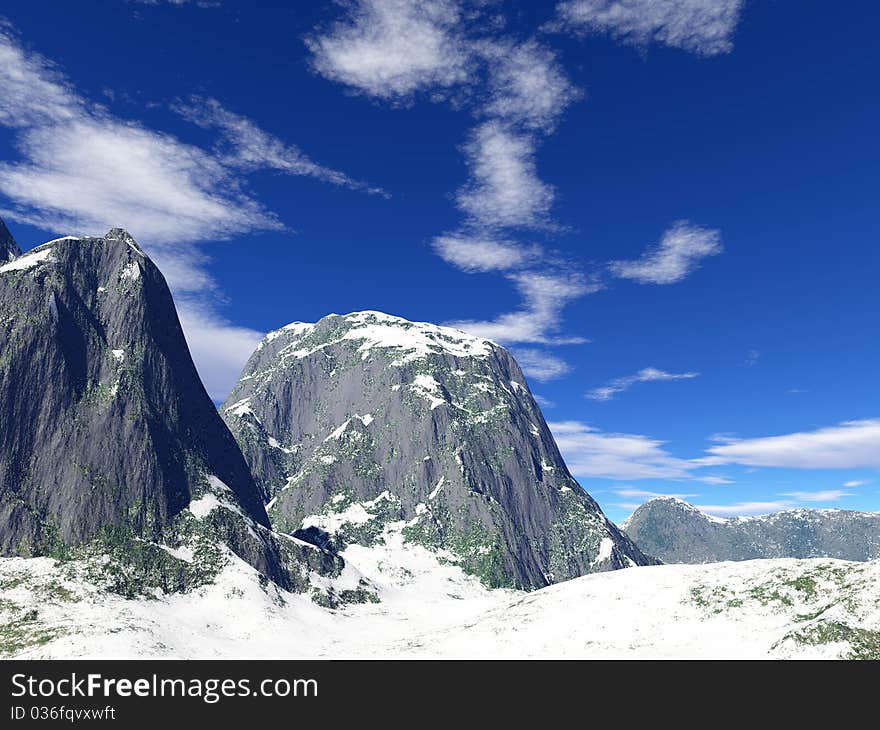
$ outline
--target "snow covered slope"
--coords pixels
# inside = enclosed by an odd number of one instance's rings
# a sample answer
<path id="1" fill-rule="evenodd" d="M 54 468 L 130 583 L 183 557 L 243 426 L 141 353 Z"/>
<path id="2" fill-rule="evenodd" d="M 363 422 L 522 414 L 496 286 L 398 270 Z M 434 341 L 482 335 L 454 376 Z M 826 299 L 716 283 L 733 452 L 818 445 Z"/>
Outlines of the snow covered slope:
<path id="1" fill-rule="evenodd" d="M 880 562 L 854 563 L 831 560 L 765 560 L 707 565 L 661 565 L 594 574 L 531 592 L 486 589 L 478 580 L 424 548 L 404 545 L 398 528 L 386 528 L 383 545 L 370 548 L 352 546 L 345 552 L 346 570 L 336 583 L 337 590 L 369 580 L 382 601 L 327 609 L 301 595 L 281 591 L 236 557 L 213 583 L 188 594 L 157 594 L 154 599 L 127 600 L 96 587 L 78 566 L 45 558 L 0 560 L 0 656 L 30 658 L 281 658 L 414 657 L 515 658 L 880 658 Z"/>

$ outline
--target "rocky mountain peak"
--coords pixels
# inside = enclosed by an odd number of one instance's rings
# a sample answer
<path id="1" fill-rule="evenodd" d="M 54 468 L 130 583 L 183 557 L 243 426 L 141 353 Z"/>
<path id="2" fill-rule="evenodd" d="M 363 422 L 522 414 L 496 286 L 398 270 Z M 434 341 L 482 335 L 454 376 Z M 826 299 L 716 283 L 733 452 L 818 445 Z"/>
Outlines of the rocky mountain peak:
<path id="1" fill-rule="evenodd" d="M 408 542 L 440 550 L 488 584 L 537 587 L 593 571 L 624 567 L 649 560 L 611 524 L 569 473 L 517 363 L 503 347 L 457 330 L 370 311 L 324 317 L 315 324 L 296 322 L 269 334 L 247 363 L 239 382 L 220 410 L 240 444 L 268 504 L 274 526 L 294 534 L 311 526 L 337 533 L 337 542 L 371 543 L 393 526 Z"/>
<path id="2" fill-rule="evenodd" d="M 104 237 L 64 237 L 39 246 L 0 267 L 0 545 L 1 555 L 59 555 L 90 549 L 124 556 L 143 570 L 171 562 L 170 574 L 200 577 L 230 550 L 282 585 L 289 586 L 293 580 L 282 553 L 303 553 L 301 546 L 280 545 L 271 534 L 264 506 L 243 456 L 203 387 L 192 361 L 167 284 L 160 272 L 126 231 L 114 228 Z M 203 552 L 215 544 L 203 562 L 173 556 Z M 164 570 L 158 571 L 163 581 L 180 582 Z"/>
<path id="3" fill-rule="evenodd" d="M 495 345 L 487 340 L 475 337 L 459 330 L 423 322 L 412 322 L 402 318 L 376 311 L 360 311 L 344 315 L 330 314 L 314 324 L 295 322 L 269 333 L 261 344 L 260 349 L 276 342 L 275 350 L 281 358 L 302 357 L 316 349 L 344 341 L 359 342 L 358 350 L 366 360 L 373 350 L 385 350 L 395 355 L 395 361 L 399 364 L 443 353 L 459 357 L 489 357 Z"/>
<path id="4" fill-rule="evenodd" d="M 21 251 L 14 238 L 2 219 L 0 219 L 0 265 L 11 260 L 16 257 L 21 255 Z"/>

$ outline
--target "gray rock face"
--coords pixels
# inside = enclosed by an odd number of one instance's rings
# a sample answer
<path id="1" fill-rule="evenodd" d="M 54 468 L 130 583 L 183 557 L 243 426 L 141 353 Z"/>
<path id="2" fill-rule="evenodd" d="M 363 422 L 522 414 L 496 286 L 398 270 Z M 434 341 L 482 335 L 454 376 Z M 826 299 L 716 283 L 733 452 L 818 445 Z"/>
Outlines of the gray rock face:
<path id="1" fill-rule="evenodd" d="M 757 517 L 722 519 L 710 517 L 683 501 L 673 498 L 660 498 L 651 500 L 638 508 L 624 524 L 623 529 L 644 550 L 668 563 L 699 563 L 766 558 L 805 558 L 824 557 L 855 561 L 866 561 L 880 558 L 880 513 L 866 513 L 844 510 L 795 509 Z"/>
<path id="2" fill-rule="evenodd" d="M 20 255 L 21 251 L 13 237 L 3 221 L 0 219 L 0 265 L 7 262 Z"/>
<path id="3" fill-rule="evenodd" d="M 197 552 L 210 544 L 224 545 L 285 588 L 297 583 L 293 565 L 302 552 L 312 563 L 325 558 L 285 538 L 283 546 L 272 536 L 264 506 L 241 452 L 210 400 L 193 365 L 168 287 L 160 272 L 126 232 L 115 228 L 103 238 L 65 238 L 47 243 L 0 267 L 0 555 L 59 555 L 95 543 L 101 550 L 133 559 L 141 569 L 167 582 L 168 569 L 175 574 L 171 588 L 192 581 L 195 561 L 170 558 L 181 545 Z"/>
<path id="4" fill-rule="evenodd" d="M 570 475 L 516 362 L 504 348 L 453 329 L 413 322 L 376 312 L 362 312 L 343 316 L 331 315 L 314 324 L 295 323 L 269 334 L 247 363 L 242 377 L 221 410 L 255 475 L 275 528 L 291 532 L 314 525 L 335 532 L 334 542 L 370 543 L 388 522 L 401 523 L 405 539 L 446 553 L 454 561 L 492 586 L 539 587 L 588 573 L 651 563 L 604 515 Z"/>

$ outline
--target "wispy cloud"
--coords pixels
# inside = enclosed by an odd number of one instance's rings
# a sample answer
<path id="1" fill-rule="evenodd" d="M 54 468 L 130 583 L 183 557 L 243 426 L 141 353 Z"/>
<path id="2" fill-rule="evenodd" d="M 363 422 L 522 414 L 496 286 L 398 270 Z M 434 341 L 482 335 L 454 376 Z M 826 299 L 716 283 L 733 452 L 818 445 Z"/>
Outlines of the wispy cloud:
<path id="1" fill-rule="evenodd" d="M 556 403 L 553 401 L 541 395 L 537 394 L 533 394 L 533 397 L 538 404 L 543 408 L 552 408 L 556 407 Z"/>
<path id="2" fill-rule="evenodd" d="M 433 248 L 447 262 L 468 273 L 501 272 L 524 294 L 523 308 L 486 320 L 462 320 L 451 324 L 500 342 L 555 344 L 585 341 L 562 334 L 562 311 L 571 302 L 602 287 L 573 263 L 562 261 L 521 237 L 540 231 L 546 235 L 564 228 L 553 220 L 554 187 L 538 175 L 537 152 L 544 138 L 555 130 L 568 106 L 583 95 L 569 79 L 554 49 L 536 39 L 524 39 L 507 31 L 504 18 L 493 3 L 460 3 L 449 0 L 360 0 L 344 4 L 341 18 L 316 30 L 306 41 L 315 71 L 351 90 L 396 104 L 409 103 L 416 95 L 436 101 L 450 101 L 479 120 L 462 147 L 470 176 L 453 197 L 464 217 L 459 227 L 435 238 Z M 734 28 L 738 7 L 732 18 L 677 0 L 675 12 L 661 12 L 651 3 L 624 3 L 620 8 L 576 7 L 574 2 L 560 5 L 558 28 L 611 30 L 625 41 L 653 39 L 707 55 L 721 50 L 722 34 L 710 28 L 713 22 Z M 613 261 L 610 270 L 619 277 L 664 284 L 681 280 L 697 266 L 700 258 L 720 252 L 719 232 L 680 222 L 666 233 L 660 245 L 636 261 Z M 691 38 L 685 38 L 676 23 L 691 27 Z M 616 26 L 610 22 L 614 16 L 622 19 Z"/>
<path id="3" fill-rule="evenodd" d="M 181 304 L 181 314 L 195 360 L 215 397 L 222 397 L 224 385 L 236 377 L 258 333 L 229 324 L 216 311 L 217 287 L 206 267 L 208 258 L 197 244 L 251 232 L 284 228 L 278 218 L 247 191 L 242 174 L 255 168 L 288 165 L 290 171 L 349 185 L 348 178 L 322 167 L 274 139 L 245 118 L 226 113 L 218 103 L 204 106 L 227 140 L 227 150 L 221 154 L 189 144 L 176 137 L 119 118 L 81 95 L 49 59 L 25 49 L 8 24 L 0 24 L 0 124 L 14 131 L 19 160 L 0 162 L 0 215 L 61 234 L 101 234 L 113 227 L 126 227 L 150 253 L 164 273 Z"/>
<path id="4" fill-rule="evenodd" d="M 543 350 L 528 348 L 514 348 L 512 352 L 523 372 L 528 378 L 541 382 L 557 379 L 571 372 L 572 367 L 564 360 Z"/>
<path id="5" fill-rule="evenodd" d="M 642 284 L 657 284 L 662 285 L 678 283 L 699 267 L 702 258 L 719 254 L 723 251 L 719 231 L 692 225 L 687 221 L 677 221 L 670 229 L 665 232 L 661 241 L 657 246 L 647 249 L 639 259 L 613 261 L 609 263 L 609 271 L 616 277 L 630 279 Z"/>
<path id="6" fill-rule="evenodd" d="M 0 123 L 17 131 L 16 144 L 22 160 L 0 165 L 0 192 L 13 203 L 7 215 L 60 232 L 102 232 L 112 226 L 123 225 L 148 246 L 171 244 L 185 247 L 188 243 L 230 237 L 241 233 L 282 227 L 276 216 L 245 191 L 240 173 L 259 168 L 282 169 L 290 173 L 315 176 L 342 184 L 354 184 L 347 176 L 314 163 L 294 147 L 280 142 L 244 117 L 230 113 L 213 99 L 184 108 L 191 120 L 221 129 L 228 147 L 219 155 L 187 143 L 173 136 L 113 117 L 106 109 L 83 98 L 47 58 L 25 51 L 8 26 L 0 26 L 0 91 L 5 101 L 0 110 Z"/>
<path id="7" fill-rule="evenodd" d="M 568 0 L 557 5 L 557 18 L 552 27 L 580 34 L 595 33 L 607 33 L 618 40 L 642 47 L 654 42 L 681 49 L 703 56 L 709 56 L 726 53 L 733 49 L 732 37 L 738 22 L 744 0 Z"/>
<path id="8" fill-rule="evenodd" d="M 476 50 L 488 67 L 488 87 L 487 98 L 477 110 L 478 115 L 502 120 L 511 125 L 524 130 L 552 132 L 565 109 L 574 101 L 582 97 L 582 92 L 573 85 L 564 72 L 554 51 L 534 41 L 519 42 L 503 38 L 495 38 L 477 43 Z"/>
<path id="9" fill-rule="evenodd" d="M 433 242 L 434 249 L 444 260 L 466 272 L 506 271 L 524 267 L 540 256 L 540 249 L 535 246 L 525 246 L 509 240 L 500 240 L 488 235 L 472 235 L 460 233 L 456 233 L 436 237 Z"/>
<path id="10" fill-rule="evenodd" d="M 781 493 L 781 496 L 786 496 L 794 499 L 799 502 L 830 502 L 837 501 L 845 497 L 852 496 L 852 493 L 845 490 L 835 489 L 830 490 L 808 491 L 797 491 Z"/>
<path id="11" fill-rule="evenodd" d="M 746 516 L 761 515 L 795 508 L 806 503 L 812 505 L 819 503 L 837 502 L 853 494 L 839 488 L 829 490 L 803 491 L 795 491 L 782 493 L 778 496 L 790 498 L 783 500 L 761 501 L 747 501 L 724 505 L 695 505 L 696 508 L 705 513 L 718 516 Z"/>
<path id="12" fill-rule="evenodd" d="M 748 352 L 744 365 L 748 367 L 752 367 L 756 365 L 760 359 L 761 353 L 758 351 L 753 349 Z"/>
<path id="13" fill-rule="evenodd" d="M 456 195 L 457 204 L 468 216 L 470 225 L 487 228 L 535 227 L 547 224 L 547 218 L 554 196 L 553 188 L 538 178 L 534 159 L 535 144 L 531 136 L 516 132 L 498 121 L 490 121 L 478 126 L 465 149 L 473 179 Z"/>
<path id="14" fill-rule="evenodd" d="M 600 283 L 576 273 L 540 273 L 532 270 L 507 275 L 521 293 L 524 301 L 522 309 L 486 321 L 466 320 L 450 322 L 449 326 L 458 328 L 500 343 L 575 344 L 585 342 L 582 338 L 560 335 L 562 311 L 566 304 L 572 300 L 602 288 Z"/>
<path id="15" fill-rule="evenodd" d="M 516 231 L 555 230 L 550 214 L 555 196 L 553 187 L 538 177 L 536 155 L 542 136 L 552 132 L 565 109 L 579 94 L 564 72 L 554 51 L 535 40 L 521 40 L 505 34 L 503 21 L 485 3 L 462 4 L 440 0 L 361 0 L 347 6 L 342 19 L 317 31 L 307 40 L 314 68 L 324 76 L 361 93 L 394 103 L 407 102 L 420 92 L 432 100 L 452 100 L 479 120 L 462 149 L 468 166 L 469 178 L 453 197 L 464 218 L 457 229 L 436 237 L 432 247 L 444 260 L 468 273 L 503 272 L 524 296 L 523 308 L 488 320 L 465 320 L 450 324 L 501 342 L 553 344 L 583 339 L 560 337 L 562 310 L 570 302 L 598 288 L 569 262 L 550 261 L 542 248 L 520 239 Z M 532 371 L 550 374 L 546 367 Z M 555 372 L 562 369 L 558 357 Z"/>
<path id="16" fill-rule="evenodd" d="M 748 501 L 724 505 L 693 505 L 700 511 L 710 515 L 722 517 L 751 516 L 767 514 L 793 508 L 793 502 L 786 500 L 780 501 Z"/>
<path id="17" fill-rule="evenodd" d="M 326 182 L 358 190 L 387 195 L 384 191 L 353 179 L 344 173 L 316 163 L 294 145 L 286 143 L 257 126 L 251 119 L 229 111 L 216 99 L 191 95 L 187 100 L 175 103 L 172 108 L 185 119 L 205 129 L 218 129 L 222 136 L 216 148 L 216 157 L 227 166 L 244 171 L 264 169 L 274 170 L 297 176 L 309 176 Z"/>
<path id="18" fill-rule="evenodd" d="M 692 493 L 664 493 L 653 491 L 634 488 L 622 488 L 610 490 L 611 492 L 621 497 L 628 498 L 633 498 L 650 499 L 666 497 L 673 497 L 679 499 L 686 499 L 700 496 L 700 494 Z"/>
<path id="19" fill-rule="evenodd" d="M 180 7 L 188 5 L 193 5 L 199 8 L 219 8 L 223 3 L 219 0 L 124 0 L 127 2 L 135 4 L 153 6 L 168 5 Z"/>
<path id="20" fill-rule="evenodd" d="M 418 91 L 429 90 L 435 92 L 469 80 L 472 52 L 459 31 L 463 18 L 458 3 L 444 0 L 358 0 L 347 5 L 348 14 L 341 19 L 307 39 L 314 68 L 324 76 L 370 96 L 404 102 Z"/>
<path id="21" fill-rule="evenodd" d="M 737 440 L 733 440 L 708 448 L 709 456 L 698 460 L 700 464 L 709 465 L 734 463 L 755 466 L 819 469 L 862 468 L 880 468 L 880 419 L 868 419 L 842 423 L 838 425 L 807 432 L 800 432 L 777 436 Z"/>
<path id="22" fill-rule="evenodd" d="M 704 476 L 694 477 L 694 481 L 699 481 L 703 483 L 714 485 L 732 484 L 735 481 L 729 478 L 715 475 L 711 475 L 709 476 Z"/>
<path id="23" fill-rule="evenodd" d="M 870 480 L 852 480 L 844 483 L 843 486 L 845 488 L 854 488 L 866 485 L 866 484 L 870 483 Z"/>
<path id="24" fill-rule="evenodd" d="M 671 373 L 652 367 L 647 367 L 632 375 L 614 379 L 605 385 L 594 389 L 585 394 L 588 399 L 599 401 L 607 401 L 612 399 L 618 394 L 627 390 L 638 383 L 682 380 L 695 378 L 699 376 L 698 372 Z"/>
<path id="25" fill-rule="evenodd" d="M 561 421 L 548 424 L 571 472 L 576 476 L 587 478 L 604 478 L 626 481 L 637 479 L 688 479 L 695 466 L 687 460 L 674 457 L 664 447 L 664 442 L 641 435 L 603 432 L 583 422 L 577 421 Z"/>
<path id="26" fill-rule="evenodd" d="M 265 333 L 236 325 L 220 315 L 206 301 L 179 296 L 176 303 L 181 323 L 192 355 L 206 389 L 215 401 L 220 401 L 231 391 L 240 374 L 244 364 L 259 344 Z"/>
<path id="27" fill-rule="evenodd" d="M 700 474 L 702 467 L 707 466 L 699 460 L 680 458 L 669 452 L 664 441 L 639 434 L 605 432 L 582 421 L 571 420 L 552 422 L 548 424 L 571 472 L 577 477 L 610 479 L 625 482 L 641 479 L 687 481 L 716 485 L 733 483 L 725 476 Z"/>
<path id="28" fill-rule="evenodd" d="M 13 203 L 6 215 L 60 233 L 99 233 L 121 223 L 149 247 L 225 238 L 248 231 L 281 228 L 279 220 L 252 197 L 241 191 L 228 169 L 205 151 L 163 134 L 101 115 L 81 114 L 65 122 L 30 127 L 20 132 L 16 144 L 23 161 L 0 164 L 0 192 Z"/>

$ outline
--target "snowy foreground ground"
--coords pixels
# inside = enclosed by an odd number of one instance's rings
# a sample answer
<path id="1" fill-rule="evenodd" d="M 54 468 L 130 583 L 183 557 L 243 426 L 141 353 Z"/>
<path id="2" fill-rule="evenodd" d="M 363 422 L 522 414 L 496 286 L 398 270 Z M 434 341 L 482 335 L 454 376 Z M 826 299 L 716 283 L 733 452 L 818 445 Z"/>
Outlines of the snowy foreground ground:
<path id="1" fill-rule="evenodd" d="M 486 589 L 452 565 L 441 565 L 432 553 L 391 540 L 376 548 L 351 547 L 345 554 L 351 570 L 373 582 L 382 602 L 348 606 L 335 611 L 321 608 L 306 597 L 262 588 L 255 572 L 235 559 L 215 583 L 190 594 L 131 600 L 107 593 L 85 581 L 67 577 L 52 559 L 0 559 L 0 656 L 27 658 L 403 658 L 408 657 L 533 658 L 880 658 L 880 562 L 852 563 L 830 560 L 766 560 L 693 566 L 671 565 L 629 569 L 588 576 L 530 593 Z"/>

